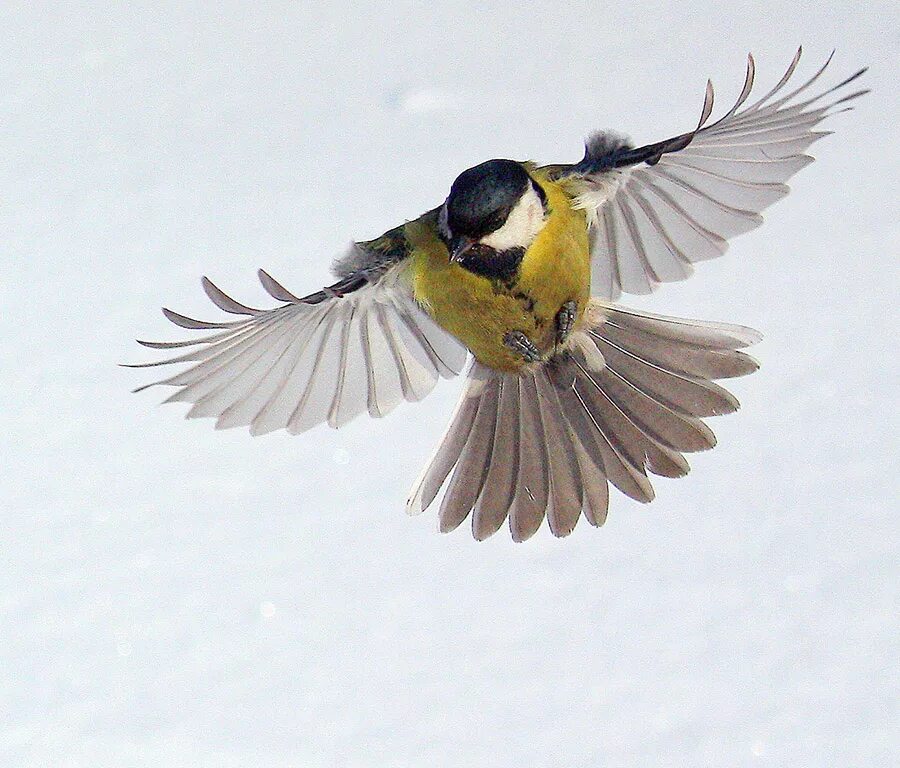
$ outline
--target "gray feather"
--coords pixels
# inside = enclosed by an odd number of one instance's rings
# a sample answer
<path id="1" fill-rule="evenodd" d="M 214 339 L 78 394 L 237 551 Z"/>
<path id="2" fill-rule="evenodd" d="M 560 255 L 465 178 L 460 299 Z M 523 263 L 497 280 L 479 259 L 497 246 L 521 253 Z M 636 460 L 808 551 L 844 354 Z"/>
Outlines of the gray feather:
<path id="1" fill-rule="evenodd" d="M 676 478 L 687 474 L 689 466 L 682 453 L 712 448 L 716 438 L 698 416 L 735 410 L 738 401 L 709 379 L 744 375 L 757 369 L 754 361 L 736 349 L 754 343 L 760 335 L 744 327 L 649 315 L 593 301 L 586 312 L 586 330 L 576 331 L 568 348 L 544 363 L 523 369 L 518 375 L 502 374 L 476 364 L 470 372 L 466 392 L 442 442 L 410 497 L 411 512 L 429 507 L 448 475 L 450 479 L 441 505 L 440 530 L 454 530 L 474 510 L 471 529 L 478 540 L 493 534 L 507 517 L 513 540 L 523 541 L 535 533 L 546 516 L 553 536 L 569 535 L 582 513 L 593 526 L 603 525 L 607 517 L 610 484 L 637 501 L 649 502 L 655 494 L 647 473 Z"/>

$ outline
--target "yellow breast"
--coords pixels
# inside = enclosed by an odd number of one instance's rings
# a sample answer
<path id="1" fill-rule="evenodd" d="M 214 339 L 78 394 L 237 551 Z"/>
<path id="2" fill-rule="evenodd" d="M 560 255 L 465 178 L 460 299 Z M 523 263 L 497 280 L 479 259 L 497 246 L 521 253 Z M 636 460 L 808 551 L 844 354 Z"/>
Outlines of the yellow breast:
<path id="1" fill-rule="evenodd" d="M 546 192 L 549 212 L 546 223 L 524 255 L 517 280 L 512 285 L 503 285 L 450 263 L 448 251 L 430 222 L 423 219 L 407 224 L 406 232 L 413 249 L 410 264 L 410 275 L 416 299 L 440 325 L 462 341 L 481 363 L 498 370 L 516 372 L 526 363 L 504 345 L 503 338 L 511 330 L 521 330 L 546 354 L 555 346 L 556 333 L 555 318 L 564 302 L 575 300 L 578 308 L 576 325 L 580 321 L 589 298 L 590 262 L 586 222 L 583 211 L 574 209 L 564 187 L 530 166 L 525 166 Z"/>

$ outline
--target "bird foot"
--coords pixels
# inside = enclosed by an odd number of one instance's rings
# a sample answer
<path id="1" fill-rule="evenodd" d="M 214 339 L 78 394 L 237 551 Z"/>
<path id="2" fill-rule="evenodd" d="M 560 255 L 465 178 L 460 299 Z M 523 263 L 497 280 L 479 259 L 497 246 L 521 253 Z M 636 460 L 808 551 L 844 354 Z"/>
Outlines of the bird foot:
<path id="1" fill-rule="evenodd" d="M 577 304 L 573 299 L 563 304 L 556 317 L 557 334 L 556 335 L 558 345 L 562 345 L 566 341 L 574 326 L 577 312 Z"/>
<path id="2" fill-rule="evenodd" d="M 539 362 L 542 358 L 541 353 L 531 340 L 522 331 L 508 331 L 503 338 L 505 346 L 523 357 L 528 362 Z"/>

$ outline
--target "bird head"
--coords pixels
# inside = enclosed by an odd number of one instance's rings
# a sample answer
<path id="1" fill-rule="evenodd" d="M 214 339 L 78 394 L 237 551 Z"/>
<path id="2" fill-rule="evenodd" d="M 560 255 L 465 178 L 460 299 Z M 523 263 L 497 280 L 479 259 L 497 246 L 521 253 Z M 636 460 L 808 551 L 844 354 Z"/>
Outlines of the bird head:
<path id="1" fill-rule="evenodd" d="M 527 249 L 543 226 L 546 214 L 546 195 L 520 162 L 496 158 L 470 168 L 459 175 L 452 185 L 449 196 L 440 210 L 439 223 L 440 233 L 449 250 L 452 262 L 470 261 L 515 249 Z"/>

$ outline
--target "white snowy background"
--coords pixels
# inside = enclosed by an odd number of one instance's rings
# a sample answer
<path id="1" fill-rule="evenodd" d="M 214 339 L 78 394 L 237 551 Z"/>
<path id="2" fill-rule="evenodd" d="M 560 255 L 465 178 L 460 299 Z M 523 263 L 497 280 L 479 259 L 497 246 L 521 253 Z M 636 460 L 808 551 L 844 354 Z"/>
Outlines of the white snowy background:
<path id="1" fill-rule="evenodd" d="M 0 10 L 0 392 L 0 766 L 39 768 L 411 766 L 888 766 L 898 761 L 898 252 L 898 7 L 891 2 L 497 3 L 28 3 L 7 1 Z M 808 74 L 837 46 L 829 83 L 868 63 L 873 93 L 826 126 L 838 132 L 812 148 L 819 161 L 795 178 L 792 195 L 768 211 L 765 227 L 736 240 L 726 259 L 701 265 L 693 279 L 630 303 L 661 312 L 744 323 L 764 331 L 760 373 L 732 384 L 744 408 L 713 423 L 721 445 L 692 459 L 693 473 L 681 481 L 657 481 L 658 501 L 645 508 L 616 494 L 604 529 L 581 524 L 569 539 L 553 540 L 546 528 L 524 545 L 513 545 L 506 530 L 479 545 L 465 529 L 439 536 L 433 512 L 411 519 L 402 511 L 407 491 L 448 420 L 460 383 L 443 383 L 424 404 L 400 406 L 390 417 L 296 437 L 213 431 L 209 421 L 182 421 L 184 406 L 156 407 L 165 392 L 129 393 L 149 375 L 115 366 L 148 358 L 132 338 L 177 338 L 158 311 L 163 304 L 189 314 L 214 315 L 197 282 L 206 273 L 239 299 L 265 302 L 253 271 L 263 265 L 295 292 L 323 285 L 330 261 L 351 238 L 368 238 L 440 202 L 458 171 L 492 156 L 571 162 L 581 156 L 581 138 L 592 128 L 617 127 L 646 142 L 682 132 L 696 121 L 707 76 L 713 77 L 725 106 L 741 87 L 745 52 L 757 53 L 761 89 L 776 81 L 801 42 Z"/>

